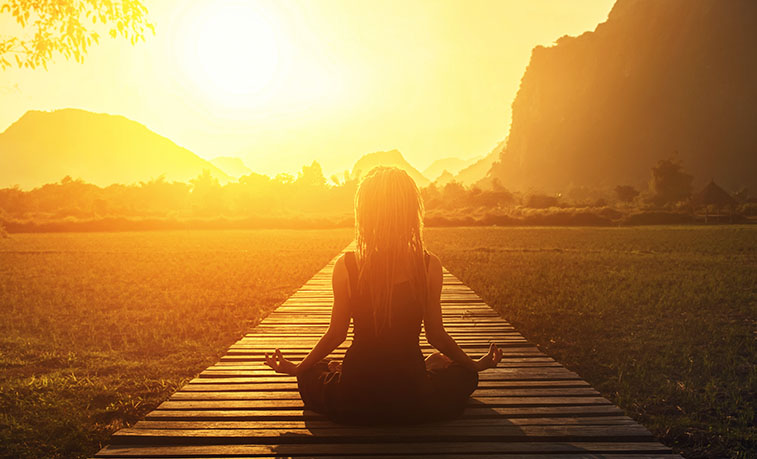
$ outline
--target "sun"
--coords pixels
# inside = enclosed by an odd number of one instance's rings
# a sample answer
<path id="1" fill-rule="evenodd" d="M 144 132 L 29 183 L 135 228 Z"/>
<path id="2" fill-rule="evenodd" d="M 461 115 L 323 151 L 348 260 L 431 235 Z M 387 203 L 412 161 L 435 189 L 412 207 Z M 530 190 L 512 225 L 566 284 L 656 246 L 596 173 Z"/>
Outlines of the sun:
<path id="1" fill-rule="evenodd" d="M 184 73 L 194 86 L 215 103 L 222 106 L 239 106 L 248 104 L 255 98 L 261 96 L 277 77 L 279 62 L 279 47 L 273 20 L 252 2 L 224 0 L 204 3 L 192 9 L 184 20 L 182 29 L 177 38 L 177 48 L 181 49 L 180 64 Z"/>

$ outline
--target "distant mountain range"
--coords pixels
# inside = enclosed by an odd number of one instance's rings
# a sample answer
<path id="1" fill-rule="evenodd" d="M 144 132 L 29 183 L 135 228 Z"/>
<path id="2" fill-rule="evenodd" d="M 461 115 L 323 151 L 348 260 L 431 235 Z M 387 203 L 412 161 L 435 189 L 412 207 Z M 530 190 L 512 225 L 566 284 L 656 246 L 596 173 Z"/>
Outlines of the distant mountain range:
<path id="1" fill-rule="evenodd" d="M 38 111 L 29 111 L 0 135 L 0 186 L 18 185 L 25 189 L 59 181 L 66 176 L 104 186 L 116 183 L 129 184 L 152 179 L 163 175 L 167 181 L 186 181 L 199 175 L 205 169 L 222 181 L 228 181 L 232 178 L 214 165 L 168 139 L 153 132 L 141 124 L 121 116 L 94 113 L 76 109 L 63 109 L 50 112 Z"/>
<path id="2" fill-rule="evenodd" d="M 442 175 L 446 171 L 453 176 L 463 169 L 480 159 L 481 158 L 475 158 L 467 160 L 454 157 L 448 157 L 446 158 L 438 159 L 421 172 L 422 174 L 430 180 L 434 181 Z"/>
<path id="3" fill-rule="evenodd" d="M 407 162 L 400 152 L 395 149 L 390 151 L 376 152 L 363 155 L 354 165 L 351 174 L 351 178 L 356 179 L 362 178 L 365 175 L 373 168 L 379 166 L 393 166 L 405 170 L 416 183 L 417 187 L 424 187 L 431 183 L 429 179 Z"/>
<path id="4" fill-rule="evenodd" d="M 241 158 L 235 157 L 218 157 L 210 160 L 211 163 L 230 176 L 236 178 L 252 173 L 253 171 L 245 165 Z"/>
<path id="5" fill-rule="evenodd" d="M 497 144 L 493 150 L 483 157 L 461 170 L 455 175 L 454 180 L 467 186 L 479 185 L 483 188 L 487 188 L 491 180 L 487 175 L 495 163 L 500 157 L 506 145 L 506 141 L 502 141 Z"/>
<path id="6" fill-rule="evenodd" d="M 376 166 L 393 166 L 405 170 L 414 180 L 419 187 L 424 187 L 433 182 L 438 186 L 443 186 L 450 182 L 455 181 L 468 186 L 479 186 L 485 188 L 490 186 L 491 179 L 487 178 L 487 173 L 491 168 L 494 162 L 499 158 L 504 145 L 504 141 L 498 144 L 493 150 L 484 157 L 465 160 L 453 157 L 445 158 L 435 161 L 421 173 L 408 162 L 399 151 L 395 150 L 366 154 L 355 163 L 351 174 L 351 178 L 359 178 Z"/>
<path id="7" fill-rule="evenodd" d="M 41 111 L 29 111 L 0 135 L 0 188 L 17 185 L 26 190 L 48 183 L 58 182 L 66 176 L 103 186 L 116 183 L 132 184 L 164 176 L 167 181 L 188 181 L 207 170 L 224 184 L 254 172 L 238 157 L 218 157 L 208 161 L 138 123 L 121 116 L 94 113 L 77 109 L 62 109 L 49 112 Z M 427 170 L 432 175 L 439 169 L 440 186 L 455 179 L 470 186 L 485 176 L 498 152 L 493 152 L 481 159 L 467 160 L 447 158 L 434 162 Z M 408 162 L 398 150 L 365 154 L 355 163 L 351 173 L 352 178 L 361 178 L 375 166 L 395 166 L 407 171 L 420 188 L 430 184 L 431 180 Z"/>
<path id="8" fill-rule="evenodd" d="M 535 47 L 512 107 L 512 122 L 508 142 L 489 176 L 499 178 L 505 187 L 523 190 L 531 188 L 551 192 L 564 191 L 572 187 L 611 188 L 623 183 L 644 187 L 656 162 L 677 153 L 687 171 L 693 175 L 695 188 L 713 179 L 730 191 L 746 186 L 755 193 L 757 185 L 757 0 L 618 0 L 605 23 L 577 37 L 561 37 L 553 47 Z"/>

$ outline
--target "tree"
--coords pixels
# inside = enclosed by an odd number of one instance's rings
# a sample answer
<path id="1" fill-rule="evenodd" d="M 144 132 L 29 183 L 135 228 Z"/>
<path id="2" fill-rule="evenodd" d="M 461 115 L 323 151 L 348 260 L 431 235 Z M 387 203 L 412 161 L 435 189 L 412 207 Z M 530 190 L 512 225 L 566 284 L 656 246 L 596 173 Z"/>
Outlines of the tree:
<path id="1" fill-rule="evenodd" d="M 140 206 L 144 209 L 151 209 L 155 211 L 170 209 L 183 209 L 187 204 L 190 193 L 191 185 L 183 182 L 166 182 L 165 175 L 161 175 L 147 182 L 140 182 L 139 187 L 132 187 L 139 198 Z M 204 176 L 199 176 L 194 183 L 195 193 L 203 185 L 198 181 Z"/>
<path id="2" fill-rule="evenodd" d="M 652 168 L 652 176 L 649 183 L 651 202 L 657 205 L 662 205 L 674 203 L 681 201 L 691 196 L 693 177 L 684 171 L 681 161 L 674 157 L 658 161 L 656 166 Z"/>
<path id="3" fill-rule="evenodd" d="M 464 206 L 466 202 L 467 192 L 463 184 L 455 181 L 450 181 L 442 189 L 442 197 L 443 201 L 442 203 L 443 207 L 452 209 L 456 208 L 460 208 Z"/>
<path id="4" fill-rule="evenodd" d="M 427 187 L 420 189 L 425 209 L 430 209 L 439 207 L 442 199 L 442 195 L 437 186 L 433 181 Z"/>
<path id="5" fill-rule="evenodd" d="M 615 189 L 616 195 L 619 201 L 626 203 L 630 203 L 641 193 L 632 186 L 628 185 L 618 185 Z"/>
<path id="6" fill-rule="evenodd" d="M 326 184 L 326 180 L 323 174 L 321 166 L 317 161 L 313 161 L 310 166 L 304 165 L 301 172 L 299 173 L 295 183 L 304 188 L 323 188 Z"/>
<path id="7" fill-rule="evenodd" d="M 539 194 L 533 194 L 528 196 L 525 206 L 529 208 L 542 209 L 553 207 L 557 207 L 559 203 L 559 195 L 555 196 Z"/>
<path id="8" fill-rule="evenodd" d="M 749 199 L 749 192 L 747 188 L 743 187 L 740 190 L 735 193 L 733 197 L 737 200 L 736 201 L 740 203 L 744 203 L 748 201 Z"/>
<path id="9" fill-rule="evenodd" d="M 0 17 L 5 14 L 10 14 L 21 30 L 19 36 L 0 36 L 0 68 L 4 69 L 14 65 L 9 59 L 11 55 L 15 58 L 15 65 L 21 68 L 35 68 L 41 66 L 46 69 L 55 54 L 59 54 L 68 59 L 72 58 L 81 63 L 88 47 L 99 42 L 100 36 L 95 29 L 101 24 L 107 28 L 110 37 L 115 38 L 120 36 L 133 44 L 144 39 L 145 30 L 155 31 L 153 25 L 147 21 L 147 9 L 140 0 L 0 0 Z"/>
<path id="10" fill-rule="evenodd" d="M 217 178 L 212 175 L 208 169 L 203 169 L 202 173 L 195 178 L 190 180 L 191 188 L 191 196 L 196 206 L 194 212 L 204 215 L 219 215 L 223 210 L 223 188 L 220 184 Z"/>

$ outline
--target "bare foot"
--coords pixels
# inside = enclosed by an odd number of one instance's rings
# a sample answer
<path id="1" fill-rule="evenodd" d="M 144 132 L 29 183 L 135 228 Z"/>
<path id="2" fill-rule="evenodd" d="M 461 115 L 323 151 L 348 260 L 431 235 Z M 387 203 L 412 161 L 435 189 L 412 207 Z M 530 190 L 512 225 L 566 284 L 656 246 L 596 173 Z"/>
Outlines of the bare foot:
<path id="1" fill-rule="evenodd" d="M 453 361 L 439 351 L 428 356 L 425 360 L 426 369 L 431 370 L 442 369 L 448 367 Z"/>

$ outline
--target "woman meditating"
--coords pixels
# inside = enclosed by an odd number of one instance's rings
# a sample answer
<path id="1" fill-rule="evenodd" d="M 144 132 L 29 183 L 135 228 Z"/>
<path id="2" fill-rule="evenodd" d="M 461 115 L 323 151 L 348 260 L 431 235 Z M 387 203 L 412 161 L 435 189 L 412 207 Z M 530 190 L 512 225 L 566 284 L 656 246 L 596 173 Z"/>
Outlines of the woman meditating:
<path id="1" fill-rule="evenodd" d="M 272 355 L 266 354 L 266 364 L 278 372 L 297 376 L 298 388 L 306 409 L 321 413 L 338 422 L 352 424 L 389 424 L 412 423 L 453 418 L 462 414 L 469 396 L 477 388 L 479 371 L 495 367 L 502 357 L 501 351 L 492 343 L 486 355 L 477 360 L 471 359 L 444 329 L 440 301 L 443 278 L 440 260 L 425 250 L 422 237 L 423 205 L 418 188 L 406 172 L 396 168 L 379 167 L 372 170 L 360 183 L 355 200 L 356 234 L 356 252 L 346 252 L 334 265 L 332 282 L 334 301 L 329 328 L 309 354 L 298 364 L 288 361 L 277 348 Z M 346 339 L 351 319 L 354 323 L 354 338 L 341 363 L 323 360 Z M 428 343 L 440 351 L 425 359 L 419 345 L 419 335 L 423 323 Z"/>

